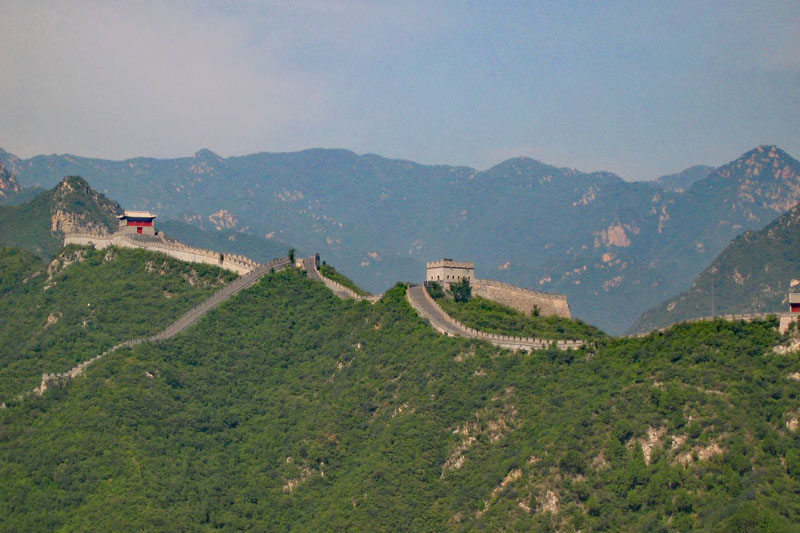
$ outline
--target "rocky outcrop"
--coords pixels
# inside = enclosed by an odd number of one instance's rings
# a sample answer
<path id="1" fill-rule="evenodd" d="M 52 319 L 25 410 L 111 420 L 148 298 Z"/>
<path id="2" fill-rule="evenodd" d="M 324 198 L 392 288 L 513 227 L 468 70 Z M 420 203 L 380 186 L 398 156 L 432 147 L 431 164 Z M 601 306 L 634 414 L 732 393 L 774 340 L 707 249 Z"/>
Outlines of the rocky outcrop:
<path id="1" fill-rule="evenodd" d="M 20 189 L 18 182 L 13 174 L 3 166 L 2 162 L 0 162 L 0 199 L 6 198 L 10 195 L 19 191 Z"/>
<path id="2" fill-rule="evenodd" d="M 51 231 L 55 233 L 73 233 L 77 231 L 107 234 L 116 229 L 117 222 L 115 216 L 121 212 L 120 206 L 96 191 L 83 179 L 77 176 L 70 176 L 63 179 L 52 192 L 51 215 Z"/>

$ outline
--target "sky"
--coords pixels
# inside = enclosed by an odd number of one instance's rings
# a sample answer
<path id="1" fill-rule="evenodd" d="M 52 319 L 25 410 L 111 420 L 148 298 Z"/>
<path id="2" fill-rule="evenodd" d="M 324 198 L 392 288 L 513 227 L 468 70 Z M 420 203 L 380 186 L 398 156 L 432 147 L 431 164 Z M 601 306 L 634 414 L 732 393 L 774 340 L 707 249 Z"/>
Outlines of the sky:
<path id="1" fill-rule="evenodd" d="M 0 0 L 0 147 L 22 157 L 55 153 L 118 159 L 138 156 L 183 157 L 205 147 L 223 156 L 298 150 L 315 147 L 339 148 L 432 164 L 466 165 L 483 170 L 511 157 L 524 156 L 585 171 L 608 170 L 630 180 L 651 179 L 696 164 L 722 165 L 759 144 L 775 144 L 800 158 L 800 3 L 796 1 L 653 2 L 443 1 L 430 2 L 324 1 L 76 1 Z"/>

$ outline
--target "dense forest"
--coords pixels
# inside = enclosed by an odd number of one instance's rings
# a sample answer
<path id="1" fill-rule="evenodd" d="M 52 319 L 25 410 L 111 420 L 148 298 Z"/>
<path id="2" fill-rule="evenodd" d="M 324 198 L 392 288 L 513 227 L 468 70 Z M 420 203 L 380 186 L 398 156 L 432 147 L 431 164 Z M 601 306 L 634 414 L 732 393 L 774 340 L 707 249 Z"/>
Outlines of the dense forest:
<path id="1" fill-rule="evenodd" d="M 95 364 L 82 376 L 39 397 L 29 396 L 0 411 L 0 513 L 4 530 L 210 530 L 214 529 L 395 531 L 502 530 L 792 531 L 800 519 L 800 436 L 797 431 L 800 358 L 796 352 L 777 354 L 772 347 L 791 340 L 776 333 L 774 322 L 713 322 L 680 326 L 636 340 L 596 336 L 595 346 L 577 351 L 510 352 L 484 342 L 440 336 L 406 303 L 403 285 L 394 286 L 377 304 L 341 300 L 297 269 L 271 274 L 204 317 L 195 327 L 171 340 L 121 350 Z M 136 290 L 116 294 L 118 310 L 143 302 Z M 78 266 L 98 272 L 112 264 L 100 254 Z M 110 280 L 86 274 L 104 289 Z M 140 319 L 150 324 L 158 320 L 149 313 Z M 48 354 L 58 351 L 58 345 L 41 348 Z M 153 259 L 142 255 L 140 269 Z M 181 283 L 177 292 L 196 289 Z"/>
<path id="2" fill-rule="evenodd" d="M 0 402 L 7 401 L 18 394 L 38 386 L 43 372 L 63 372 L 121 341 L 158 332 L 170 322 L 217 290 L 237 275 L 211 266 L 185 263 L 161 254 L 140 250 L 114 248 L 101 251 L 84 247 L 68 246 L 47 265 L 28 252 L 13 248 L 0 248 Z"/>

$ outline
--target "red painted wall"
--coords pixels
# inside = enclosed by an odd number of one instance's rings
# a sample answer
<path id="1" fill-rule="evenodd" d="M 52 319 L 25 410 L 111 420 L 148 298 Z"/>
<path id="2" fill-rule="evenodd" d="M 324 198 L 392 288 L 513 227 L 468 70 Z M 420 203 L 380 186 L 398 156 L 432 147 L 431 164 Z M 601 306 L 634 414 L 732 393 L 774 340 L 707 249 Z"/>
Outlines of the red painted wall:
<path id="1" fill-rule="evenodd" d="M 127 222 L 127 226 L 144 227 L 149 227 L 153 225 L 153 224 L 152 220 L 132 220 L 128 219 Z"/>

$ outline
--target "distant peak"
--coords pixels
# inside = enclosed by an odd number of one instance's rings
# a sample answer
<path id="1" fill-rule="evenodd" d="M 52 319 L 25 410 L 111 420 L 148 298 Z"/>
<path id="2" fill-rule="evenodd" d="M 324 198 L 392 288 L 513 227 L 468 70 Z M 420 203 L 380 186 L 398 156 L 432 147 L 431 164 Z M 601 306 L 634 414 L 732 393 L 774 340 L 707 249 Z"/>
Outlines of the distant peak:
<path id="1" fill-rule="evenodd" d="M 768 145 L 760 145 L 752 149 L 741 156 L 740 159 L 761 158 L 780 158 L 791 157 L 790 155 L 776 145 Z"/>
<path id="2" fill-rule="evenodd" d="M 212 158 L 217 159 L 221 159 L 221 157 L 209 149 L 207 148 L 203 148 L 194 153 L 194 157 L 200 159 L 207 159 Z"/>
<path id="3" fill-rule="evenodd" d="M 56 188 L 57 190 L 62 189 L 82 189 L 86 190 L 91 189 L 90 185 L 85 179 L 80 176 L 73 175 L 64 177 L 59 183 Z"/>

